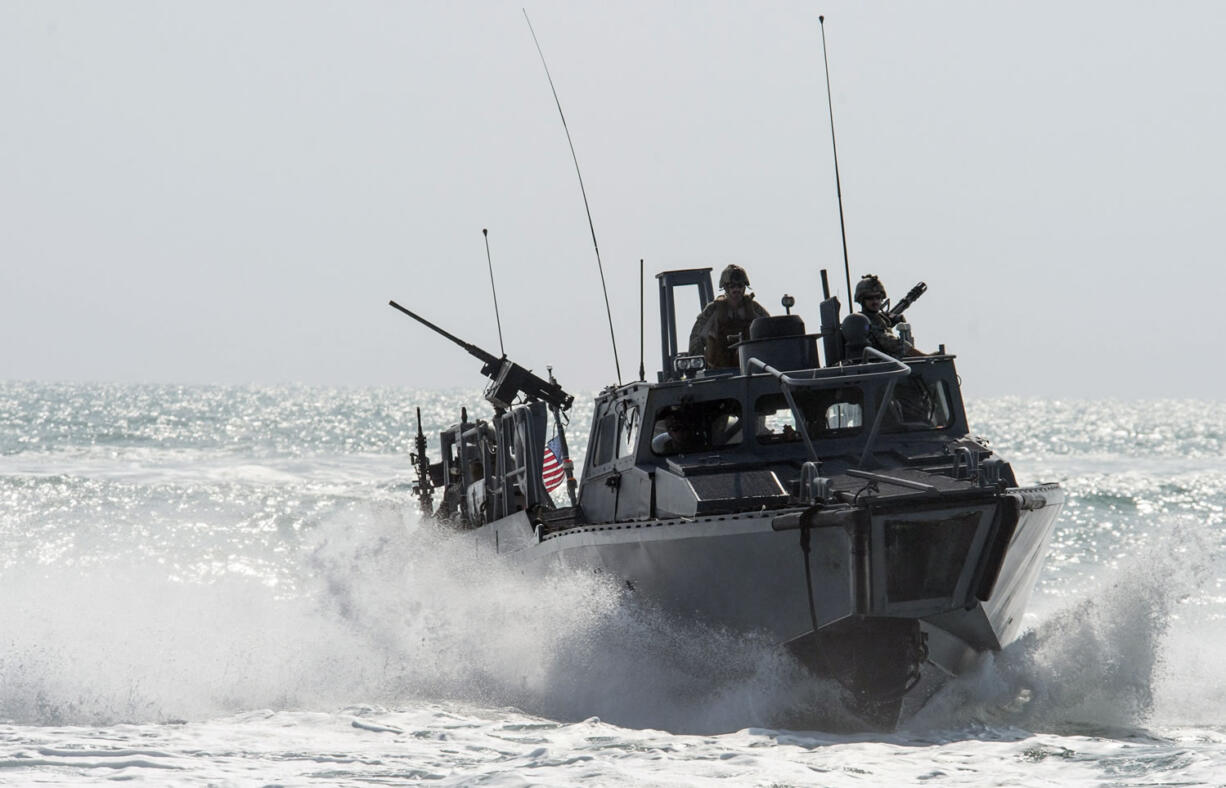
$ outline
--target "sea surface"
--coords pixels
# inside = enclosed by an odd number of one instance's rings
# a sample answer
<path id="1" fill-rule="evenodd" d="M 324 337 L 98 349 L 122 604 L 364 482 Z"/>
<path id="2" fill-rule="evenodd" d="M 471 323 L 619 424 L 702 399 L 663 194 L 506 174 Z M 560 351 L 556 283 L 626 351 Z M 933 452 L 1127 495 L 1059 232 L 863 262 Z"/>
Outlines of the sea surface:
<path id="1" fill-rule="evenodd" d="M 472 555 L 471 544 L 421 524 L 410 487 L 415 406 L 430 432 L 456 420 L 464 403 L 473 418 L 489 414 L 476 391 L 0 383 L 0 784 L 309 785 L 431 784 L 444 785 L 1226 785 L 1226 402 L 993 399 L 968 402 L 972 427 L 1012 462 L 1021 481 L 1059 481 L 1070 494 L 1020 638 L 944 688 L 896 734 L 842 733 L 835 714 L 824 730 L 786 728 L 796 709 L 830 706 L 836 696 L 765 641 L 707 629 L 638 608 L 595 576 L 528 577 Z M 572 449 L 582 453 L 591 409 L 580 396 L 571 427 Z"/>

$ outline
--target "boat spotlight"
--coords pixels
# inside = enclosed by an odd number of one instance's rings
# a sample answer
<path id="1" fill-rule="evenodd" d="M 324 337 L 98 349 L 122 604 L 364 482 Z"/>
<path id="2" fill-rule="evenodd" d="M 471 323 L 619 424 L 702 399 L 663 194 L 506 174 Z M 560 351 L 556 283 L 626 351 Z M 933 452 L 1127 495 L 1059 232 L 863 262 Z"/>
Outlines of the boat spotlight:
<path id="1" fill-rule="evenodd" d="M 689 355 L 687 356 L 677 356 L 674 360 L 674 371 L 686 375 L 692 375 L 706 368 L 705 358 L 700 355 Z"/>

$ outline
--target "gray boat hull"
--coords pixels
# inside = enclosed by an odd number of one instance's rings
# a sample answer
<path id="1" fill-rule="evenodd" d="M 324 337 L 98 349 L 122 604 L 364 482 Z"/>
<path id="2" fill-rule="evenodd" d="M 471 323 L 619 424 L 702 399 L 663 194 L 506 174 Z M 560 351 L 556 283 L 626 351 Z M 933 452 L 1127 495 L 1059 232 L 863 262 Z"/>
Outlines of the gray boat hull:
<path id="1" fill-rule="evenodd" d="M 945 674 L 959 674 L 979 652 L 998 650 L 1017 635 L 1064 497 L 1056 485 L 990 491 L 972 500 L 953 501 L 939 497 L 829 510 L 799 508 L 661 520 L 584 525 L 542 536 L 532 531 L 526 517 L 505 519 L 477 531 L 478 544 L 545 571 L 552 569 L 594 571 L 616 580 L 644 601 L 674 614 L 736 631 L 763 632 L 796 650 L 816 672 L 852 682 L 857 691 L 872 697 L 899 697 L 914 683 L 921 664 L 931 664 Z M 801 534 L 809 538 L 808 580 Z M 897 650 L 896 659 L 879 652 Z M 885 667 L 864 668 L 870 661 Z M 904 647 L 910 637 L 919 645 Z"/>

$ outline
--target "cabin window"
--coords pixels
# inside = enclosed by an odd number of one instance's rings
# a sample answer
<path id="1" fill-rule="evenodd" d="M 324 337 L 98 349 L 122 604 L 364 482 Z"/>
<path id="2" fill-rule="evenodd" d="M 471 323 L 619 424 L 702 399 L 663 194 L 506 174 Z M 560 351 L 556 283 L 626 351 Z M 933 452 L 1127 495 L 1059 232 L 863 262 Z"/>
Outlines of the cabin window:
<path id="1" fill-rule="evenodd" d="M 639 409 L 633 401 L 624 401 L 615 405 L 612 411 L 601 416 L 593 433 L 594 447 L 592 455 L 592 467 L 604 465 L 620 457 L 633 456 L 636 451 L 641 419 Z"/>
<path id="2" fill-rule="evenodd" d="M 640 421 L 640 415 L 638 407 L 632 402 L 627 401 L 618 406 L 618 438 L 616 442 L 616 457 L 633 456 L 636 452 Z"/>
<path id="3" fill-rule="evenodd" d="M 812 439 L 836 437 L 858 430 L 863 425 L 862 390 L 854 387 L 844 387 L 839 389 L 795 390 L 793 396 L 804 420 L 805 427 Z M 756 435 L 759 443 L 768 444 L 801 441 L 802 437 L 796 418 L 784 395 L 780 393 L 761 396 L 755 401 Z"/>
<path id="4" fill-rule="evenodd" d="M 741 403 L 736 399 L 723 399 L 710 401 L 683 403 L 662 408 L 656 412 L 653 429 L 652 450 L 656 456 L 665 456 L 711 451 L 740 444 L 742 439 Z"/>
<path id="5" fill-rule="evenodd" d="M 917 430 L 943 429 L 951 425 L 953 412 L 948 387 L 944 380 L 927 380 L 919 374 L 913 373 L 908 377 L 899 381 L 896 386 L 884 420 L 882 430 L 888 432 L 900 432 Z"/>
<path id="6" fill-rule="evenodd" d="M 609 463 L 614 459 L 617 441 L 618 423 L 618 416 L 614 413 L 606 413 L 599 420 L 594 431 L 594 446 L 592 454 L 592 466 L 599 466 Z"/>
<path id="7" fill-rule="evenodd" d="M 827 429 L 833 431 L 854 429 L 863 426 L 863 411 L 861 402 L 837 402 L 830 405 L 826 410 L 825 419 Z"/>

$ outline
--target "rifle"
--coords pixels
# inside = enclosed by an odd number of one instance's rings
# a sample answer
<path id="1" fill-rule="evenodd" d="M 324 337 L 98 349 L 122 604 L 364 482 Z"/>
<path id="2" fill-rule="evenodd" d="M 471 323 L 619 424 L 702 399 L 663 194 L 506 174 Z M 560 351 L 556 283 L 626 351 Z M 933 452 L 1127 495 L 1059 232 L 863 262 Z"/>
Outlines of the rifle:
<path id="1" fill-rule="evenodd" d="M 483 396 L 498 410 L 508 409 L 517 395 L 522 395 L 529 400 L 540 400 L 565 412 L 572 406 L 574 397 L 566 392 L 555 382 L 546 381 L 503 356 L 497 357 L 475 345 L 462 340 L 392 300 L 388 304 L 458 345 L 483 362 L 481 374 L 492 380 Z"/>
<path id="2" fill-rule="evenodd" d="M 417 434 L 415 438 L 415 452 L 411 454 L 411 459 L 417 474 L 417 481 L 414 486 L 414 493 L 417 495 L 423 516 L 428 517 L 433 516 L 432 492 L 434 488 L 430 472 L 430 465 L 426 450 L 426 439 L 422 427 L 420 408 L 416 408 L 417 425 Z"/>
<path id="3" fill-rule="evenodd" d="M 560 409 L 555 406 L 551 409 L 554 417 L 557 434 L 562 455 L 560 459 L 564 470 L 568 494 L 572 506 L 577 506 L 577 499 L 576 495 L 577 483 L 574 476 L 573 462 L 570 456 Z M 546 367 L 550 377 L 550 383 L 557 385 L 552 372 L 552 367 Z"/>
<path id="4" fill-rule="evenodd" d="M 902 321 L 902 313 L 921 296 L 926 292 L 927 286 L 922 280 L 916 285 L 895 305 L 888 310 L 886 314 L 891 320 L 895 324 Z"/>

